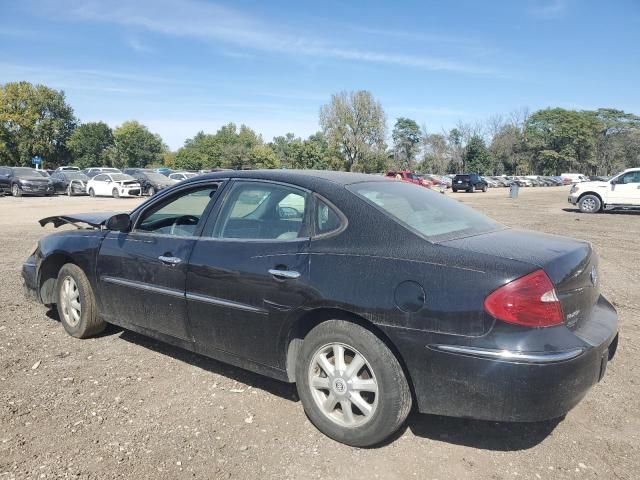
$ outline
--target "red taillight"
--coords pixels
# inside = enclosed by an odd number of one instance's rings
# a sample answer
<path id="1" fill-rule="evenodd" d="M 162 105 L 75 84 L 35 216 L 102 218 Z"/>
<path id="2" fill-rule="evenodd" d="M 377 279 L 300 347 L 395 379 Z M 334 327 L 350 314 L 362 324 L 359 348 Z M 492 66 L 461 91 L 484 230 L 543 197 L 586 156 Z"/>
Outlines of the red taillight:
<path id="1" fill-rule="evenodd" d="M 494 317 L 505 322 L 534 327 L 544 327 L 556 325 L 562 323 L 564 318 L 562 308 L 551 281 L 544 271 L 541 269 L 517 279 L 495 290 L 485 299 L 484 307 L 487 312 Z"/>

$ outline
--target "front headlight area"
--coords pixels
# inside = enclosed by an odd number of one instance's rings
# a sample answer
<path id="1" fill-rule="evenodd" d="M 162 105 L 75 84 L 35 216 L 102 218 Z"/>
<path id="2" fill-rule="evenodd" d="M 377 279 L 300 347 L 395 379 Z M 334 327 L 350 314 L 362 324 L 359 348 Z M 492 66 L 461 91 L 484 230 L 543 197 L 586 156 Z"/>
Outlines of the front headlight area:
<path id="1" fill-rule="evenodd" d="M 578 184 L 574 184 L 571 186 L 570 193 L 572 194 L 577 193 L 579 189 L 579 188 Z"/>

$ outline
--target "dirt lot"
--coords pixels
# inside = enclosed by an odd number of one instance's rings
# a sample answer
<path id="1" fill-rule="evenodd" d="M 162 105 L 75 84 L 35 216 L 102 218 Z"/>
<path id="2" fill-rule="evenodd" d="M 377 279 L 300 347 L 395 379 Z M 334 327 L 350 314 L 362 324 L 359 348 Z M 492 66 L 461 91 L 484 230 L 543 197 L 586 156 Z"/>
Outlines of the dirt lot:
<path id="1" fill-rule="evenodd" d="M 591 240 L 601 257 L 600 276 L 604 293 L 617 306 L 621 322 L 620 347 L 603 380 L 563 421 L 538 424 L 500 424 L 412 414 L 403 432 L 390 443 L 375 449 L 355 449 L 333 442 L 318 432 L 308 421 L 292 386 L 271 380 L 112 327 L 99 338 L 81 341 L 68 337 L 51 312 L 24 299 L 20 279 L 20 264 L 31 252 L 37 239 L 53 229 L 41 229 L 35 220 L 56 213 L 131 209 L 139 200 L 74 198 L 0 198 L 0 306 L 0 480 L 15 478 L 324 478 L 442 479 L 455 478 L 640 478 L 640 213 L 584 215 L 568 208 L 566 188 L 522 188 L 519 200 L 508 200 L 506 189 L 454 196 L 508 225 Z"/>

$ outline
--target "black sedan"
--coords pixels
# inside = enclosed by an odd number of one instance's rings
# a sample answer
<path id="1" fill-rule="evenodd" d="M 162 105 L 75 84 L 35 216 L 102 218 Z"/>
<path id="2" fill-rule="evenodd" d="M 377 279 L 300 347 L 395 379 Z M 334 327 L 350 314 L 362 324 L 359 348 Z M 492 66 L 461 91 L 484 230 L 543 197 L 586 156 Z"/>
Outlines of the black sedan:
<path id="1" fill-rule="evenodd" d="M 160 191 L 170 186 L 174 185 L 176 181 L 168 178 L 167 176 L 149 169 L 132 168 L 128 169 L 125 169 L 123 173 L 130 175 L 136 179 L 140 184 L 142 188 L 142 193 L 151 196 Z"/>
<path id="2" fill-rule="evenodd" d="M 109 323 L 287 382 L 295 382 L 307 416 L 322 432 L 339 441 L 360 447 L 379 443 L 399 428 L 413 406 L 420 412 L 501 421 L 536 421 L 563 416 L 601 379 L 617 345 L 617 313 L 599 291 L 597 257 L 588 243 L 561 237 L 510 229 L 451 199 L 422 187 L 377 176 L 331 172 L 285 171 L 239 171 L 209 174 L 189 179 L 159 193 L 128 214 L 92 214 L 49 217 L 40 221 L 41 225 L 85 222 L 91 229 L 67 230 L 44 237 L 22 268 L 27 291 L 46 306 L 56 304 L 64 328 L 71 335 L 82 339 L 97 334 Z"/>
<path id="3" fill-rule="evenodd" d="M 83 195 L 87 194 L 86 190 L 87 182 L 89 181 L 89 177 L 82 172 L 67 170 L 55 171 L 50 177 L 56 193 L 63 193 L 69 196 L 78 195 Z"/>
<path id="4" fill-rule="evenodd" d="M 0 189 L 4 192 L 9 192 L 15 197 L 19 197 L 24 195 L 37 196 L 50 196 L 54 194 L 54 188 L 50 179 L 44 177 L 37 171 L 31 168 L 25 167 L 0 167 Z"/>

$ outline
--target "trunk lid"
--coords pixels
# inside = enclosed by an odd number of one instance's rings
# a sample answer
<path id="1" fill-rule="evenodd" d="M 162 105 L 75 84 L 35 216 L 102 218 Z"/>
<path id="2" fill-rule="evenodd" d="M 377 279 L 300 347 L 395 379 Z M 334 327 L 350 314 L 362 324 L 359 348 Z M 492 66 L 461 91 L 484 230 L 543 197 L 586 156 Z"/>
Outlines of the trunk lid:
<path id="1" fill-rule="evenodd" d="M 535 232 L 511 229 L 504 230 L 442 242 L 446 246 L 498 257 L 507 258 L 531 265 L 532 269 L 542 268 L 552 281 L 563 309 L 566 324 L 570 329 L 575 329 L 588 318 L 599 297 L 597 262 L 597 256 L 593 251 L 589 243 L 573 239 Z"/>

